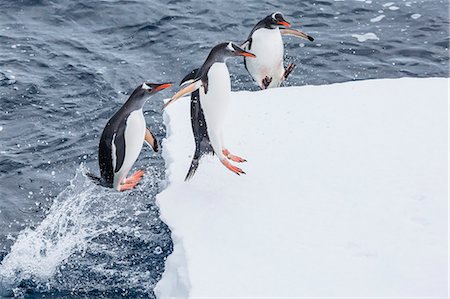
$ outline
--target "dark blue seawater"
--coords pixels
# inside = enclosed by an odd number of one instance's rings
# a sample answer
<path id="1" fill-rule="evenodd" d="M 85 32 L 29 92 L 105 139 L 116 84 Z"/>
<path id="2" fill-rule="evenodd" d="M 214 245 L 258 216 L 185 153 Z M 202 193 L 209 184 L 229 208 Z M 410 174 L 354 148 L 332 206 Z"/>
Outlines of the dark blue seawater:
<path id="1" fill-rule="evenodd" d="M 362 79 L 409 77 L 449 77 L 449 12 L 448 1 L 423 0 L 361 1 L 354 0 L 286 1 L 249 0 L 245 1 L 138 1 L 0 0 L 0 262 L 0 296 L 14 296 L 30 298 L 123 297 L 154 298 L 153 288 L 163 272 L 165 259 L 172 251 L 170 231 L 160 219 L 154 196 L 163 188 L 164 160 L 145 147 L 136 166 L 147 170 L 146 179 L 136 191 L 119 193 L 93 185 L 83 174 L 88 169 L 97 172 L 97 147 L 99 135 L 108 119 L 123 103 L 132 89 L 145 80 L 178 82 L 185 74 L 202 63 L 212 46 L 223 41 L 244 41 L 252 27 L 261 17 L 280 10 L 293 25 L 315 37 L 315 43 L 286 37 L 286 62 L 296 62 L 297 66 L 286 85 L 326 84 Z M 172 94 L 166 91 L 152 98 L 145 108 L 147 122 L 161 141 L 165 134 L 161 113 L 162 99 Z M 229 61 L 233 90 L 257 89 L 243 67 L 242 60 Z"/>

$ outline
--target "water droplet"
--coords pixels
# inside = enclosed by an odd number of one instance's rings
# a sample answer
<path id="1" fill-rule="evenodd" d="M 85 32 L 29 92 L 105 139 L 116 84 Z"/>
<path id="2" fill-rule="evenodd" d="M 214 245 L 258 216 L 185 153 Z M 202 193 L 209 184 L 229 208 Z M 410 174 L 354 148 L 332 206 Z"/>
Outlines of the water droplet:
<path id="1" fill-rule="evenodd" d="M 162 253 L 163 251 L 161 247 L 159 246 L 155 247 L 155 248 L 153 252 L 158 255 Z"/>

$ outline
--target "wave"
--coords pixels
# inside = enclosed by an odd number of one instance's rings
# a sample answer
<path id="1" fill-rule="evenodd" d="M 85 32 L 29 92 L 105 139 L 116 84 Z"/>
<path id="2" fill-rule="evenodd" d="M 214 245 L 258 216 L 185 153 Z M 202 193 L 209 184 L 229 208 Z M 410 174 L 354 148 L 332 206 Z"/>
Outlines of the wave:
<path id="1" fill-rule="evenodd" d="M 96 185 L 86 177 L 87 169 L 82 163 L 76 171 L 75 177 L 70 181 L 70 185 L 58 195 L 42 222 L 36 228 L 28 228 L 21 232 L 11 249 L 0 265 L 0 296 L 20 296 L 31 290 L 38 293 L 47 292 L 111 294 L 144 294 L 153 296 L 153 287 L 159 279 L 164 268 L 164 258 L 172 252 L 172 245 L 169 228 L 159 219 L 159 210 L 154 204 L 154 190 L 158 188 L 159 174 L 149 169 L 139 188 L 131 192 L 120 193 Z"/>

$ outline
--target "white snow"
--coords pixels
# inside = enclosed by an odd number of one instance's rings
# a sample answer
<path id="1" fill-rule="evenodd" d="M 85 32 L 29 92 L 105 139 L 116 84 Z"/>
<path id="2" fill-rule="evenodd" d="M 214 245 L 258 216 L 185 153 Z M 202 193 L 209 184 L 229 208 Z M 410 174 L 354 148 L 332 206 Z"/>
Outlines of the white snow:
<path id="1" fill-rule="evenodd" d="M 352 37 L 356 38 L 358 41 L 359 42 L 364 42 L 368 40 L 379 40 L 378 36 L 374 33 L 366 33 L 364 34 L 352 34 Z"/>
<path id="2" fill-rule="evenodd" d="M 165 117 L 168 135 L 163 144 L 168 187 L 157 196 L 163 220 L 171 227 L 175 243 L 173 255 L 168 258 L 165 272 L 156 289 L 158 298 L 209 298 L 354 297 L 443 297 L 447 297 L 448 233 L 448 165 L 448 79 L 438 78 L 416 79 L 405 78 L 352 82 L 322 86 L 291 87 L 252 92 L 245 91 L 233 93 L 225 134 L 227 144 L 231 152 L 246 158 L 248 162 L 240 165 L 248 175 L 238 176 L 228 171 L 214 156 L 203 159 L 194 178 L 188 182 L 183 181 L 189 166 L 194 147 L 190 124 L 189 99 L 181 99 L 166 110 Z"/>
<path id="3" fill-rule="evenodd" d="M 418 13 L 411 15 L 411 18 L 416 19 L 420 18 L 421 16 L 421 14 L 416 14 Z"/>

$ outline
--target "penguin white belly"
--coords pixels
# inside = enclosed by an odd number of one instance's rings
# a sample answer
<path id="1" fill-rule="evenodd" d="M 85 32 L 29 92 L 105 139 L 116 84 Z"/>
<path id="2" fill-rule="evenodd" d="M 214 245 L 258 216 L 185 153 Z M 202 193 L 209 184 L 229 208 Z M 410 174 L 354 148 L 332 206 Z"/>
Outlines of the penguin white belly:
<path id="1" fill-rule="evenodd" d="M 252 36 L 251 49 L 245 48 L 257 56 L 254 58 L 246 58 L 247 69 L 257 83 L 261 86 L 263 80 L 266 76 L 273 79 L 268 87 L 276 87 L 280 85 L 284 72 L 283 60 L 284 50 L 284 46 L 279 28 L 271 29 L 262 28 L 255 31 Z"/>
<path id="2" fill-rule="evenodd" d="M 114 180 L 113 185 L 116 190 L 119 186 L 122 180 L 125 179 L 128 173 L 137 159 L 141 151 L 144 142 L 146 126 L 145 119 L 143 114 L 142 109 L 131 112 L 127 119 L 124 133 L 125 145 L 125 149 L 121 149 L 125 151 L 124 161 L 120 169 L 114 174 Z M 116 149 L 117 153 L 120 149 Z"/>
<path id="3" fill-rule="evenodd" d="M 204 88 L 200 88 L 200 99 L 206 122 L 208 134 L 214 151 L 220 158 L 223 156 L 222 151 L 223 146 L 222 141 L 222 131 L 229 104 L 231 90 L 231 86 L 228 68 L 225 63 L 214 63 L 210 68 L 207 75 L 208 77 L 208 91 L 206 95 L 204 92 Z"/>

